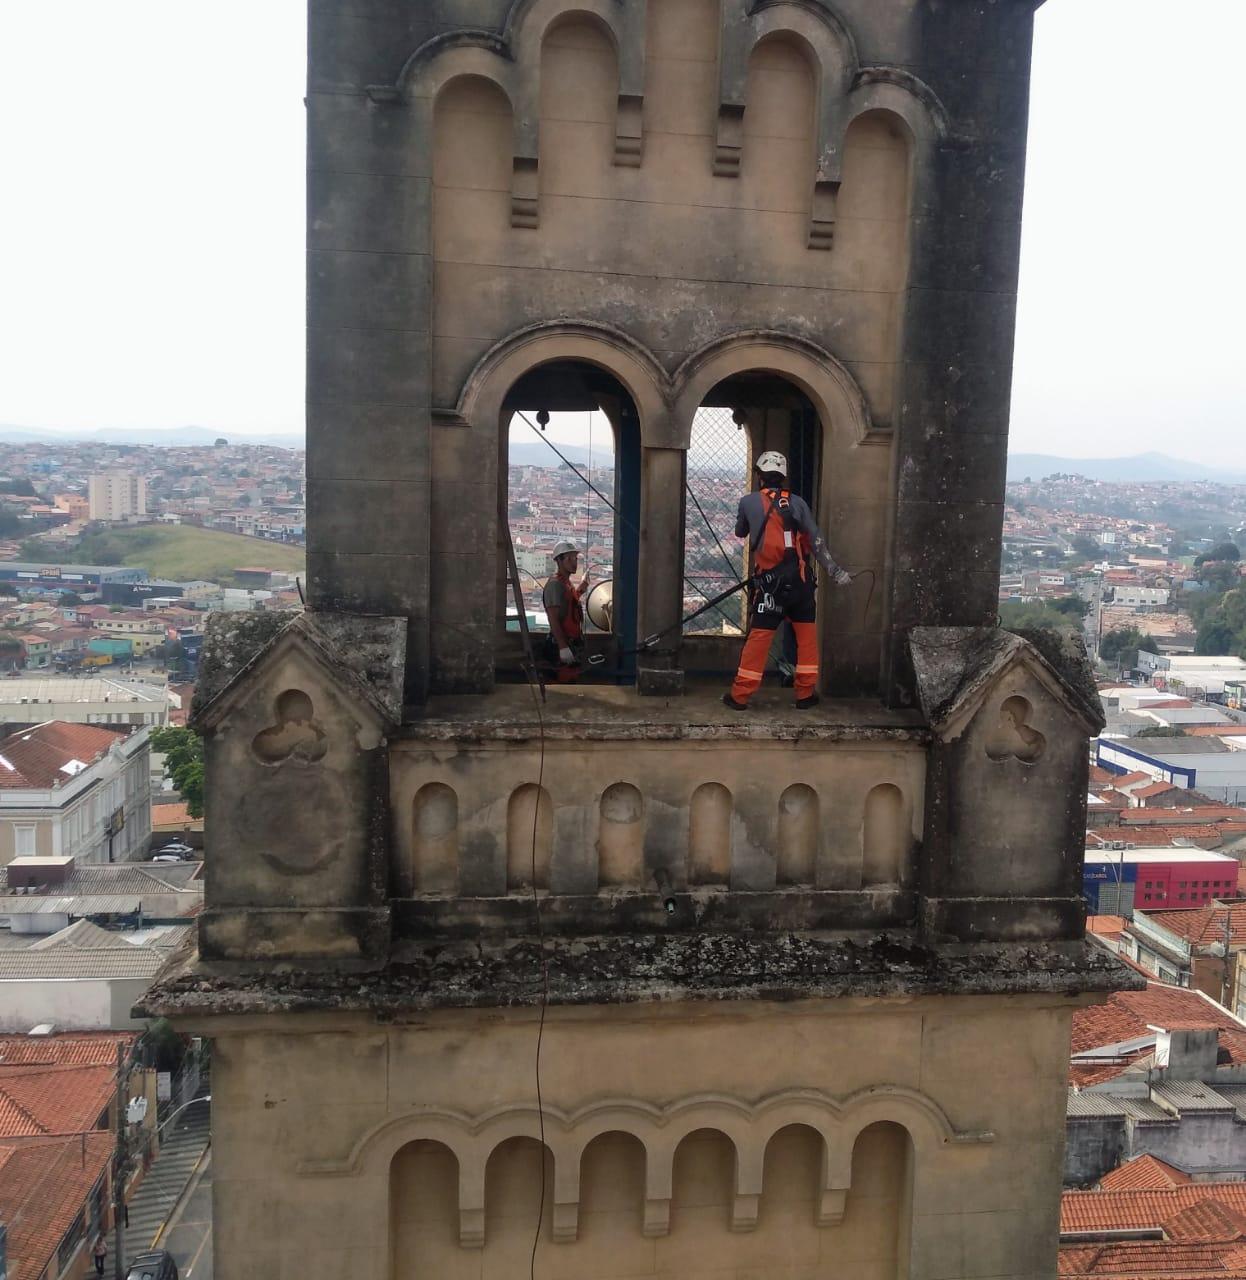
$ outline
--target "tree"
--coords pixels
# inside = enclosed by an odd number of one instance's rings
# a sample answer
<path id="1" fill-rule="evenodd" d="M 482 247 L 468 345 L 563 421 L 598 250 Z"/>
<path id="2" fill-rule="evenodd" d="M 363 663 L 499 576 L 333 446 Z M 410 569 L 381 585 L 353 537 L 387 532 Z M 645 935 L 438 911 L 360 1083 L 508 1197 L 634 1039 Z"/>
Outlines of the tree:
<path id="1" fill-rule="evenodd" d="M 150 740 L 152 750 L 165 756 L 165 773 L 173 782 L 176 789 L 187 803 L 190 816 L 196 818 L 203 817 L 204 766 L 203 743 L 199 735 L 189 728 L 171 726 L 153 730 Z"/>
<path id="2" fill-rule="evenodd" d="M 1135 627 L 1123 627 L 1110 630 L 1102 638 L 1099 645 L 1099 657 L 1106 662 L 1123 662 L 1126 655 L 1141 650 L 1151 653 L 1158 653 L 1158 647 L 1153 637 L 1146 635 Z"/>
<path id="3" fill-rule="evenodd" d="M 71 607 L 83 605 L 84 601 L 77 593 L 70 591 L 62 591 L 58 598 L 58 605 L 62 607 Z"/>
<path id="4" fill-rule="evenodd" d="M 1095 540 L 1084 534 L 1079 534 L 1073 537 L 1071 541 L 1074 551 L 1080 556 L 1087 559 L 1098 559 L 1102 554 L 1102 546 Z"/>
<path id="5" fill-rule="evenodd" d="M 1185 730 L 1177 726 L 1168 726 L 1156 725 L 1139 730 L 1134 736 L 1140 738 L 1167 738 L 1188 736 Z"/>
<path id="6" fill-rule="evenodd" d="M 1238 563 L 1241 559 L 1241 553 L 1236 544 L 1227 541 L 1214 546 L 1209 550 L 1196 556 L 1194 562 L 1195 567 L 1199 568 L 1207 562 L 1227 562 Z"/>
<path id="7" fill-rule="evenodd" d="M 1090 611 L 1090 603 L 1078 596 L 1071 595 L 1058 598 L 1050 602 L 1048 606 L 1053 611 L 1063 614 L 1072 619 L 1084 619 Z"/>

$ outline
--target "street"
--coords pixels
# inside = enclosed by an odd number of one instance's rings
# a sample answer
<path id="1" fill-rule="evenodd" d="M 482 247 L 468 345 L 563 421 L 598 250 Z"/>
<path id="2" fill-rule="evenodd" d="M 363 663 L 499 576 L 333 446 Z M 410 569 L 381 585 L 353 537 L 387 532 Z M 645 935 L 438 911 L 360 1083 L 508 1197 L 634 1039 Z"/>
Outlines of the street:
<path id="1" fill-rule="evenodd" d="M 211 1229 L 212 1225 L 212 1183 L 211 1154 L 209 1150 L 197 1184 L 181 1210 L 171 1221 L 160 1242 L 160 1246 L 169 1250 L 177 1263 L 180 1280 L 212 1280 L 213 1262 Z"/>

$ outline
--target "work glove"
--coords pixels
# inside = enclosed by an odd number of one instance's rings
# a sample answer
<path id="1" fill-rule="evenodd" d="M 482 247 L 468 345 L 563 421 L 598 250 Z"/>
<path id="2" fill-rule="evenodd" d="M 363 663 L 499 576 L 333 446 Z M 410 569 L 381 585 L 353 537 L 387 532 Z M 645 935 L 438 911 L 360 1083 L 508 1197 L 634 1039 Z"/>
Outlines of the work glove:
<path id="1" fill-rule="evenodd" d="M 852 582 L 852 576 L 845 569 L 839 568 L 834 575 L 833 581 L 836 585 L 845 586 Z"/>
<path id="2" fill-rule="evenodd" d="M 576 665 L 575 655 L 570 647 L 561 647 L 559 650 L 559 657 L 561 664 L 569 666 Z"/>

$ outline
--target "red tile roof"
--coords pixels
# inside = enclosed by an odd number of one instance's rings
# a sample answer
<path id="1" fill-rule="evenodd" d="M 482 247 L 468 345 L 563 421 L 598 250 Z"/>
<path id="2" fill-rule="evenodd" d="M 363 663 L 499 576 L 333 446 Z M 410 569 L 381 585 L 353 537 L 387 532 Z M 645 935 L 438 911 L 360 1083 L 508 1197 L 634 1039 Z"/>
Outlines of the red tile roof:
<path id="1" fill-rule="evenodd" d="M 1246 1029 L 1227 1011 L 1196 990 L 1174 987 L 1151 981 L 1143 991 L 1113 993 L 1104 1004 L 1076 1010 L 1072 1019 L 1071 1050 L 1074 1054 L 1148 1036 L 1153 1025 L 1167 1029 L 1219 1029 L 1225 1033 L 1238 1033 L 1246 1042 Z M 1222 1043 L 1237 1038 L 1232 1034 L 1221 1036 Z"/>
<path id="2" fill-rule="evenodd" d="M 1209 824 L 1180 825 L 1175 827 L 1114 824 L 1097 827 L 1087 831 L 1088 842 L 1103 845 L 1110 841 L 1123 840 L 1140 847 L 1169 847 L 1178 839 L 1201 841 L 1211 844 L 1222 843 L 1223 835 L 1218 826 Z"/>
<path id="3" fill-rule="evenodd" d="M 0 740 L 0 788 L 50 788 L 69 780 L 74 774 L 65 770 L 74 760 L 88 766 L 101 757 L 121 738 L 134 731 L 130 726 L 111 727 L 50 721 Z"/>
<path id="4" fill-rule="evenodd" d="M 1105 1191 L 1125 1190 L 1162 1189 L 1190 1183 L 1191 1179 L 1187 1174 L 1150 1154 L 1144 1154 L 1124 1163 L 1104 1176 L 1099 1183 L 1099 1189 Z"/>
<path id="5" fill-rule="evenodd" d="M 1131 793 L 1136 797 L 1144 799 L 1181 789 L 1169 782 L 1156 782 L 1147 786 L 1136 789 Z"/>
<path id="6" fill-rule="evenodd" d="M 1214 942 L 1224 942 L 1227 918 L 1229 928 L 1230 946 L 1234 949 L 1246 947 L 1246 903 L 1235 903 L 1227 906 L 1206 905 L 1190 910 L 1143 912 L 1146 918 L 1196 945 L 1206 946 Z"/>
<path id="7" fill-rule="evenodd" d="M 88 1201 L 94 1186 L 105 1175 L 112 1152 L 113 1136 L 105 1130 L 65 1139 L 33 1139 L 17 1143 L 0 1143 L 0 1219 L 7 1227 L 7 1256 L 9 1280 L 35 1280 L 43 1274 L 61 1242 Z"/>
<path id="8" fill-rule="evenodd" d="M 0 1066 L 0 1140 L 26 1136 L 75 1134 L 93 1130 L 112 1099 L 115 1080 L 114 1068 L 109 1066 L 62 1066 L 50 1067 Z"/>
<path id="9" fill-rule="evenodd" d="M 0 1067 L 17 1066 L 35 1067 L 44 1066 L 115 1066 L 118 1043 L 129 1048 L 136 1038 L 132 1032 L 70 1032 L 41 1036 L 19 1035 L 0 1035 Z"/>
<path id="10" fill-rule="evenodd" d="M 1219 825 L 1225 822 L 1246 821 L 1246 811 L 1239 807 L 1227 805 L 1210 804 L 1176 808 L 1132 809 L 1121 815 L 1120 822 L 1127 824 L 1152 824 L 1161 823 L 1165 825 L 1212 823 Z"/>
<path id="11" fill-rule="evenodd" d="M 1161 1240 L 1066 1246 L 1059 1249 L 1058 1274 L 1065 1280 L 1225 1280 L 1242 1280 L 1246 1275 L 1246 1248 L 1231 1242 L 1212 1244 L 1169 1243 Z"/>
<path id="12" fill-rule="evenodd" d="M 1104 1232 L 1166 1228 L 1167 1224 L 1192 1207 L 1216 1201 L 1234 1217 L 1225 1221 L 1231 1224 L 1240 1214 L 1246 1220 L 1246 1182 L 1218 1182 L 1214 1183 L 1195 1183 L 1155 1190 L 1075 1191 L 1063 1192 L 1061 1208 L 1061 1232 Z M 1183 1228 L 1194 1229 L 1195 1224 L 1182 1222 Z M 1204 1221 L 1201 1226 L 1205 1229 L 1210 1225 Z"/>

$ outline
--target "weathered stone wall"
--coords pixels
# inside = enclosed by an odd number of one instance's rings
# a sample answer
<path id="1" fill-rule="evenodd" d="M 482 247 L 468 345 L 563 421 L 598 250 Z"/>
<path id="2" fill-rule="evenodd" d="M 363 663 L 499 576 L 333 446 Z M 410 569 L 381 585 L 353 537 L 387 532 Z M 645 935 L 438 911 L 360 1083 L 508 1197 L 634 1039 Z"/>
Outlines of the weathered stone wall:
<path id="1" fill-rule="evenodd" d="M 879 680 L 894 701 L 911 697 L 906 655 L 894 639 L 915 624 L 983 624 L 994 616 L 1024 152 L 1031 4 L 969 0 L 951 10 L 922 3 L 774 4 L 750 13 L 742 0 L 412 5 L 312 5 L 309 83 L 309 574 L 314 604 L 410 618 L 408 691 L 488 689 L 499 623 L 496 514 L 502 397 L 525 371 L 550 359 L 579 359 L 613 374 L 640 418 L 646 530 L 683 502 L 679 468 L 659 456 L 684 450 L 692 414 L 715 380 L 748 369 L 788 377 L 814 399 L 825 439 L 820 518 L 845 562 L 879 574 L 879 609 L 868 618 L 824 619 L 824 642 L 858 683 Z M 667 546 L 641 545 L 639 607 L 646 631 L 679 617 L 679 584 Z"/>
<path id="2" fill-rule="evenodd" d="M 540 1275 L 702 1274 L 726 1267 L 786 1280 L 805 1275 L 893 1276 L 906 1253 L 913 1280 L 971 1277 L 1027 1278 L 1053 1274 L 1062 1155 L 1063 1065 L 1070 1013 L 1068 1002 L 974 1000 L 795 1004 L 703 1009 L 693 1017 L 683 1008 L 552 1010 L 546 1018 L 541 1061 L 549 1188 L 537 1267 Z M 390 1027 L 333 1016 L 214 1024 L 214 1172 L 216 1248 L 221 1257 L 246 1259 L 256 1273 L 277 1275 L 313 1256 L 324 1277 L 511 1276 L 535 1229 L 540 1122 L 533 1099 L 537 1013 L 440 1013 Z"/>

